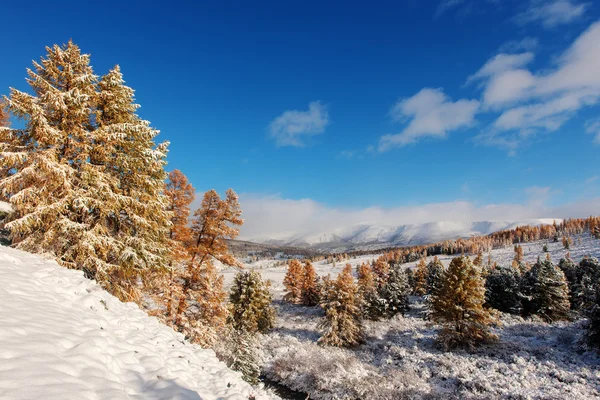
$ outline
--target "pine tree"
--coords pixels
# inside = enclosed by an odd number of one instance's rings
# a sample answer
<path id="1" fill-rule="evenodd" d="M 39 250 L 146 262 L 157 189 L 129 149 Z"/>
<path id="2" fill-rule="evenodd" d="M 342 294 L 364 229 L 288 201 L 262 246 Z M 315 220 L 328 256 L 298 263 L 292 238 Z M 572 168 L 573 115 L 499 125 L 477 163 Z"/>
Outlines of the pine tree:
<path id="1" fill-rule="evenodd" d="M 437 256 L 427 265 L 427 288 L 426 290 L 427 294 L 434 295 L 440 288 L 442 284 L 442 278 L 444 271 L 444 267 L 441 261 L 440 262 Z"/>
<path id="2" fill-rule="evenodd" d="M 58 262 L 68 267 L 83 269 L 88 277 L 95 278 L 122 300 L 139 300 L 139 279 L 144 278 L 148 271 L 165 267 L 169 256 L 168 239 L 164 234 L 170 225 L 162 191 L 164 187 L 164 160 L 166 145 L 154 150 L 152 139 L 157 133 L 135 115 L 133 91 L 120 83 L 130 97 L 108 96 L 105 83 L 113 78 L 122 78 L 117 68 L 99 82 L 89 63 L 89 55 L 83 55 L 71 41 L 65 47 L 47 48 L 48 57 L 34 64 L 35 70 L 28 70 L 30 84 L 35 94 L 31 95 L 13 89 L 8 104 L 13 114 L 25 122 L 24 129 L 3 131 L 0 138 L 3 156 L 0 162 L 4 174 L 0 182 L 2 197 L 9 198 L 16 211 L 7 227 L 15 244 L 25 250 L 55 254 Z M 155 190 L 124 191 L 122 175 L 117 167 L 118 163 L 130 163 L 132 155 L 122 145 L 141 146 L 146 143 L 144 154 L 132 162 L 145 166 L 145 171 L 130 169 L 131 181 L 146 188 L 156 185 Z M 128 124 L 112 124 L 101 115 L 102 109 L 121 109 L 123 118 L 128 118 Z M 147 175 L 152 169 L 154 176 Z"/>
<path id="3" fill-rule="evenodd" d="M 448 268 L 443 275 L 443 283 L 438 293 L 431 297 L 431 305 L 432 309 L 431 316 L 432 320 L 442 324 L 442 329 L 437 340 L 446 348 L 465 346 L 470 348 L 479 343 L 497 339 L 489 330 L 489 326 L 492 321 L 491 315 L 483 306 L 485 299 L 485 290 L 484 281 L 478 267 L 474 266 L 468 257 L 457 257 L 452 260 Z"/>
<path id="4" fill-rule="evenodd" d="M 547 322 L 568 319 L 570 306 L 569 299 L 569 291 L 564 273 L 549 260 L 542 261 L 538 259 L 536 263 L 529 271 L 524 274 L 521 285 L 521 290 L 525 298 L 523 302 L 523 316 L 538 315 Z"/>
<path id="5" fill-rule="evenodd" d="M 360 299 L 358 293 L 358 289 L 353 280 L 351 267 L 347 265 L 334 282 L 329 279 L 324 279 L 324 295 L 321 301 L 321 306 L 325 311 L 325 316 L 318 326 L 324 331 L 318 342 L 321 344 L 340 347 L 350 347 L 358 345 L 363 339 L 363 332 L 360 307 Z"/>
<path id="6" fill-rule="evenodd" d="M 407 275 L 396 263 L 391 269 L 387 280 L 383 287 L 379 291 L 379 296 L 383 301 L 385 306 L 382 314 L 387 318 L 391 318 L 400 312 L 403 316 L 409 309 L 409 295 L 411 291 L 411 287 L 409 285 Z"/>
<path id="7" fill-rule="evenodd" d="M 486 277 L 485 290 L 486 288 L 485 297 L 486 301 L 484 306 L 493 308 L 506 313 L 519 314 L 522 307 L 521 301 L 522 297 L 520 290 L 520 281 L 521 277 L 518 271 L 513 268 L 498 268 L 491 271 Z"/>
<path id="8" fill-rule="evenodd" d="M 297 259 L 293 259 L 288 262 L 288 269 L 285 277 L 283 283 L 286 290 L 286 294 L 284 296 L 284 300 L 291 303 L 296 304 L 301 303 L 302 299 L 302 289 L 304 285 L 304 269 L 301 263 Z"/>
<path id="9" fill-rule="evenodd" d="M 421 258 L 419 262 L 416 267 L 415 274 L 415 281 L 414 294 L 418 296 L 424 296 L 427 292 L 427 282 L 428 272 L 427 265 L 424 258 Z"/>
<path id="10" fill-rule="evenodd" d="M 5 127 L 9 127 L 9 114 L 6 110 L 6 105 L 4 101 L 0 100 L 0 128 Z"/>
<path id="11" fill-rule="evenodd" d="M 600 287 L 596 286 L 595 295 L 594 301 L 587 312 L 588 322 L 586 328 L 586 338 L 588 343 L 592 346 L 596 348 L 600 351 Z"/>
<path id="12" fill-rule="evenodd" d="M 383 317 L 385 309 L 385 302 L 381 299 L 375 275 L 371 266 L 371 265 L 364 263 L 358 267 L 357 275 L 358 279 L 358 293 L 361 303 L 361 310 L 363 317 L 372 320 L 378 320 Z"/>
<path id="13" fill-rule="evenodd" d="M 592 307 L 595 301 L 595 292 L 600 286 L 600 263 L 596 258 L 590 257 L 584 257 L 580 262 L 578 266 L 575 270 L 575 275 L 571 287 L 571 297 L 573 300 L 572 308 L 583 311 L 585 313 Z"/>
<path id="14" fill-rule="evenodd" d="M 274 326 L 275 318 L 275 312 L 272 306 L 272 298 L 269 281 L 264 282 L 257 271 L 249 271 L 247 272 L 240 272 L 236 275 L 229 294 L 230 308 L 229 322 L 235 330 L 251 333 L 259 332 L 264 333 L 268 331 Z"/>
<path id="15" fill-rule="evenodd" d="M 384 285 L 388 278 L 389 270 L 390 272 L 389 264 L 385 261 L 379 258 L 372 266 L 373 273 L 375 274 L 375 278 L 376 282 L 378 288 L 380 288 Z"/>
<path id="16" fill-rule="evenodd" d="M 216 287 L 208 288 L 204 278 L 213 275 L 206 272 L 210 267 L 210 260 L 215 259 L 224 264 L 237 267 L 242 266 L 228 250 L 227 240 L 235 238 L 239 232 L 237 227 L 243 224 L 238 198 L 234 191 L 229 189 L 226 194 L 226 198 L 222 200 L 214 190 L 206 192 L 200 208 L 195 211 L 192 223 L 192 233 L 193 245 L 190 249 L 190 257 L 182 277 L 183 283 L 177 308 L 174 318 L 174 324 L 181 332 L 185 329 L 183 317 L 188 307 L 189 301 L 206 295 L 205 290 L 213 290 L 219 292 L 208 297 L 215 299 L 221 298 L 221 288 Z M 215 325 L 220 325 L 220 321 L 215 321 Z"/>
<path id="17" fill-rule="evenodd" d="M 315 306 L 319 304 L 319 279 L 314 268 L 314 267 L 310 261 L 306 260 L 304 263 L 304 271 L 302 291 L 302 304 L 306 306 Z"/>
<path id="18" fill-rule="evenodd" d="M 231 330 L 229 341 L 230 349 L 230 354 L 226 362 L 229 368 L 242 373 L 243 379 L 253 385 L 258 384 L 261 370 L 259 356 L 257 350 L 259 343 L 255 335 L 244 330 Z"/>

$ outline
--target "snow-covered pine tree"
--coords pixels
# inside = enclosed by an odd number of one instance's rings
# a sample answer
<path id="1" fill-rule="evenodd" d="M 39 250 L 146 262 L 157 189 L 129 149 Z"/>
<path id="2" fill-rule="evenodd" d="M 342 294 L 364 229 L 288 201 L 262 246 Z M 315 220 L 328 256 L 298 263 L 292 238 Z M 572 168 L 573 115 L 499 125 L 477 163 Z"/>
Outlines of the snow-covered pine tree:
<path id="1" fill-rule="evenodd" d="M 571 297 L 575 303 L 573 308 L 587 313 L 596 300 L 595 292 L 600 289 L 600 263 L 597 258 L 589 257 L 584 257 L 576 268 L 575 273 L 575 279 L 573 285 L 571 288 Z"/>
<path id="2" fill-rule="evenodd" d="M 566 279 L 564 273 L 549 260 L 540 261 L 539 258 L 535 265 L 528 271 L 523 276 L 521 283 L 521 291 L 524 295 L 523 306 L 523 316 L 538 315 L 547 322 L 551 323 L 555 321 L 568 319 L 570 306 L 569 297 L 569 291 Z"/>
<path id="3" fill-rule="evenodd" d="M 400 312 L 403 316 L 409 309 L 409 295 L 411 291 L 406 273 L 401 268 L 399 264 L 394 264 L 391 268 L 386 282 L 379 291 L 379 297 L 383 300 L 385 305 L 383 313 L 386 318 L 391 318 Z"/>
<path id="4" fill-rule="evenodd" d="M 482 307 L 485 300 L 485 287 L 481 272 L 471 261 L 468 257 L 462 256 L 453 259 L 443 275 L 443 283 L 439 291 L 431 297 L 431 315 L 432 320 L 442 325 L 442 330 L 438 336 L 438 342 L 445 348 L 452 348 L 465 346 L 471 348 L 478 344 L 497 339 L 489 330 L 489 325 L 493 321 L 489 311 Z"/>
<path id="5" fill-rule="evenodd" d="M 243 379 L 253 385 L 258 384 L 261 370 L 259 355 L 257 350 L 259 346 L 258 340 L 255 334 L 242 330 L 232 330 L 227 344 L 232 347 L 229 350 L 229 356 L 226 362 L 229 368 L 242 373 Z"/>
<path id="6" fill-rule="evenodd" d="M 8 198 L 16 211 L 13 215 L 14 219 L 7 225 L 14 243 L 20 248 L 35 252 L 47 252 L 55 255 L 58 262 L 68 267 L 83 269 L 88 276 L 94 277 L 122 300 L 137 300 L 139 293 L 137 282 L 141 272 L 157 264 L 155 248 L 148 252 L 136 254 L 134 264 L 125 242 L 139 241 L 139 234 L 123 234 L 124 216 L 135 207 L 122 195 L 119 178 L 114 172 L 111 160 L 117 158 L 114 144 L 118 139 L 102 128 L 94 113 L 98 106 L 97 79 L 89 63 L 89 55 L 82 54 L 76 45 L 70 41 L 66 46 L 47 48 L 48 55 L 27 72 L 34 95 L 12 89 L 8 104 L 13 114 L 25 122 L 24 129 L 7 131 L 2 134 L 2 168 L 12 172 L 0 179 L 0 188 L 4 198 Z"/>
<path id="7" fill-rule="evenodd" d="M 427 283 L 428 271 L 426 262 L 425 258 L 421 258 L 416 266 L 414 276 L 415 283 L 414 290 L 414 294 L 418 296 L 422 296 L 427 294 Z"/>
<path id="8" fill-rule="evenodd" d="M 372 320 L 377 320 L 381 318 L 385 309 L 385 302 L 380 297 L 379 291 L 377 286 L 376 277 L 371 266 L 367 263 L 364 263 L 359 266 L 357 271 L 358 283 L 358 294 L 360 298 L 361 306 L 361 312 L 363 317 Z"/>
<path id="9" fill-rule="evenodd" d="M 302 290 L 304 283 L 304 269 L 300 261 L 296 259 L 292 259 L 288 261 L 288 269 L 283 281 L 286 292 L 284 296 L 285 301 L 295 304 L 299 304 L 302 300 Z"/>
<path id="10" fill-rule="evenodd" d="M 432 295 L 438 291 L 442 284 L 442 278 L 444 271 L 444 267 L 441 261 L 440 261 L 436 255 L 433 260 L 427 264 L 426 293 Z"/>
<path id="11" fill-rule="evenodd" d="M 586 337 L 588 344 L 596 348 L 600 351 L 600 288 L 596 283 L 594 302 L 590 304 L 590 306 L 586 313 L 588 317 L 588 322 L 586 328 Z"/>
<path id="12" fill-rule="evenodd" d="M 498 268 L 491 270 L 486 277 L 485 288 L 486 289 L 485 296 L 486 301 L 484 306 L 493 308 L 506 313 L 519 314 L 522 307 L 522 295 L 520 291 L 520 281 L 521 277 L 518 271 L 512 268 Z"/>
<path id="13" fill-rule="evenodd" d="M 167 142 L 156 145 L 155 140 L 159 132 L 150 126 L 150 122 L 140 119 L 136 112 L 139 107 L 134 100 L 134 91 L 126 86 L 119 66 L 115 66 L 98 83 L 99 90 L 96 101 L 96 120 L 98 131 L 93 159 L 107 167 L 118 181 L 118 191 L 121 197 L 121 205 L 116 223 L 115 234 L 122 250 L 119 257 L 120 271 L 132 272 L 135 280 L 135 271 L 151 269 L 166 271 L 172 257 L 170 234 L 172 214 L 169 210 L 169 199 L 165 193 Z M 109 275 L 109 281 L 113 281 L 115 277 Z"/>
<path id="14" fill-rule="evenodd" d="M 390 270 L 388 262 L 380 258 L 372 264 L 372 270 L 374 274 L 376 283 L 378 288 L 380 288 L 384 285 L 387 280 L 388 276 Z"/>
<path id="15" fill-rule="evenodd" d="M 579 281 L 577 271 L 577 266 L 571 258 L 568 252 L 566 257 L 560 259 L 558 266 L 565 276 L 569 288 L 571 309 L 577 309 L 580 304 L 578 303 L 577 296 L 578 291 L 577 288 Z"/>
<path id="16" fill-rule="evenodd" d="M 256 271 L 248 271 L 246 272 L 239 272 L 236 276 L 230 290 L 229 298 L 230 304 L 230 308 L 229 323 L 235 330 L 253 333 L 259 332 L 264 333 L 271 329 L 274 325 L 275 319 L 275 312 L 272 306 L 272 296 L 270 290 L 270 283 L 262 280 L 261 275 Z"/>
<path id="17" fill-rule="evenodd" d="M 206 192 L 200 208 L 195 211 L 192 223 L 192 232 L 193 246 L 189 248 L 191 256 L 183 273 L 183 283 L 177 308 L 174 318 L 174 325 L 181 331 L 185 331 L 186 327 L 184 317 L 190 300 L 195 301 L 202 297 L 213 299 L 215 304 L 207 305 L 209 309 L 219 309 L 223 289 L 222 285 L 213 285 L 216 278 L 206 279 L 215 275 L 209 272 L 213 258 L 226 265 L 241 267 L 241 265 L 228 250 L 227 240 L 235 238 L 239 232 L 238 226 L 243 224 L 241 217 L 242 212 L 239 205 L 238 196 L 233 190 L 229 189 L 224 200 L 213 190 Z M 207 324 L 216 327 L 222 326 L 223 314 L 217 313 L 213 321 L 206 321 Z"/>
<path id="18" fill-rule="evenodd" d="M 350 347 L 358 345 L 363 339 L 363 330 L 361 318 L 360 301 L 360 297 L 358 293 L 358 288 L 353 279 L 351 266 L 348 264 L 334 282 L 329 279 L 324 279 L 324 295 L 321 300 L 321 306 L 325 311 L 325 316 L 319 324 L 319 328 L 323 330 L 323 334 L 318 341 L 320 344 L 341 347 Z"/>
<path id="19" fill-rule="evenodd" d="M 319 278 L 317 275 L 313 265 L 308 259 L 304 263 L 304 271 L 302 291 L 302 304 L 306 306 L 315 306 L 319 304 Z"/>
<path id="20" fill-rule="evenodd" d="M 3 100 L 0 100 L 0 128 L 5 127 L 9 127 L 9 114 L 7 110 L 7 106 Z"/>

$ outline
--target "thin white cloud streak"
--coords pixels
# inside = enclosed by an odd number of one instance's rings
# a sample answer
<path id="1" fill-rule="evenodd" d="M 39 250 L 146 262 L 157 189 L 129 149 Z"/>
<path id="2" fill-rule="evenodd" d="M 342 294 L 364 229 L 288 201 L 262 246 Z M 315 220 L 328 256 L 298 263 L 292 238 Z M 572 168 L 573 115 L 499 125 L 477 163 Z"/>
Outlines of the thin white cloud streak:
<path id="1" fill-rule="evenodd" d="M 545 28 L 550 29 L 560 25 L 571 23 L 583 17 L 588 6 L 588 3 L 579 3 L 575 1 L 567 0 L 531 0 L 527 10 L 514 16 L 514 21 L 521 26 L 530 23 L 539 23 Z"/>
<path id="2" fill-rule="evenodd" d="M 329 116 L 327 107 L 317 100 L 310 103 L 307 111 L 289 110 L 284 112 L 273 120 L 269 125 L 269 130 L 270 136 L 275 140 L 277 147 L 288 146 L 303 147 L 305 144 L 305 139 L 315 135 L 322 134 L 329 123 Z"/>
<path id="3" fill-rule="evenodd" d="M 533 218 L 552 218 L 583 217 L 598 213 L 600 206 L 600 198 L 577 202 L 559 206 L 547 206 L 546 203 L 551 194 L 550 188 L 533 187 L 526 190 L 527 201 L 523 204 L 495 204 L 479 205 L 465 201 L 459 201 L 390 208 L 374 207 L 360 209 L 338 208 L 330 207 L 310 199 L 291 200 L 275 196 L 242 195 L 240 199 L 245 223 L 241 230 L 240 239 L 264 238 L 277 239 L 297 234 L 321 233 L 355 226 L 361 224 L 398 225 L 445 221 L 517 220 Z"/>
<path id="4" fill-rule="evenodd" d="M 424 137 L 431 137 L 444 138 L 450 131 L 473 125 L 475 115 L 479 108 L 479 101 L 463 99 L 454 102 L 445 95 L 442 89 L 430 88 L 424 88 L 412 97 L 401 99 L 392 107 L 390 114 L 393 119 L 399 122 L 408 121 L 408 125 L 398 134 L 386 135 L 380 138 L 378 149 L 381 153 L 395 147 L 401 147 L 415 142 Z"/>

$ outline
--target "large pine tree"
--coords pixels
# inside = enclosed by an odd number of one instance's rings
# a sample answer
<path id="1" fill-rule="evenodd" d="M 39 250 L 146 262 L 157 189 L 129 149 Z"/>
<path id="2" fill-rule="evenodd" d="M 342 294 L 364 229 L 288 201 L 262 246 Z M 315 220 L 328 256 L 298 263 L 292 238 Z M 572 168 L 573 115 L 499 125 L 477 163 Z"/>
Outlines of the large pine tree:
<path id="1" fill-rule="evenodd" d="M 548 259 L 543 261 L 538 260 L 534 266 L 524 274 L 521 285 L 521 290 L 524 296 L 523 307 L 523 316 L 537 315 L 547 322 L 568 319 L 570 307 L 568 286 L 564 273 Z"/>
<path id="2" fill-rule="evenodd" d="M 443 347 L 448 348 L 465 346 L 470 348 L 480 343 L 496 339 L 489 329 L 489 325 L 492 321 L 489 311 L 483 308 L 485 297 L 484 279 L 479 268 L 473 265 L 472 261 L 466 256 L 454 258 L 443 275 L 443 283 L 439 291 L 431 297 L 431 318 L 442 325 L 442 330 L 437 339 Z"/>

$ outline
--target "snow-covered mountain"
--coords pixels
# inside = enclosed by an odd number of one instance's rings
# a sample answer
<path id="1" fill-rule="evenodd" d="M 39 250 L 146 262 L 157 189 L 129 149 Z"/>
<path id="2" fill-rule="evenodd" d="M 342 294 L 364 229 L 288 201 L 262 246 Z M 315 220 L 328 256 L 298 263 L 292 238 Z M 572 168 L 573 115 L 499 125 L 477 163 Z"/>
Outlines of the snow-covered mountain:
<path id="1" fill-rule="evenodd" d="M 276 238 L 255 238 L 250 241 L 273 245 L 302 247 L 330 251 L 341 251 L 363 249 L 374 249 L 395 246 L 402 246 L 432 243 L 450 239 L 465 238 L 478 235 L 486 235 L 500 230 L 511 229 L 523 225 L 531 225 L 552 224 L 555 220 L 560 223 L 561 219 L 529 219 L 531 220 L 508 221 L 489 221 L 467 222 L 446 221 L 395 226 L 375 225 L 366 224 L 324 232 L 304 234 L 286 235 Z"/>

